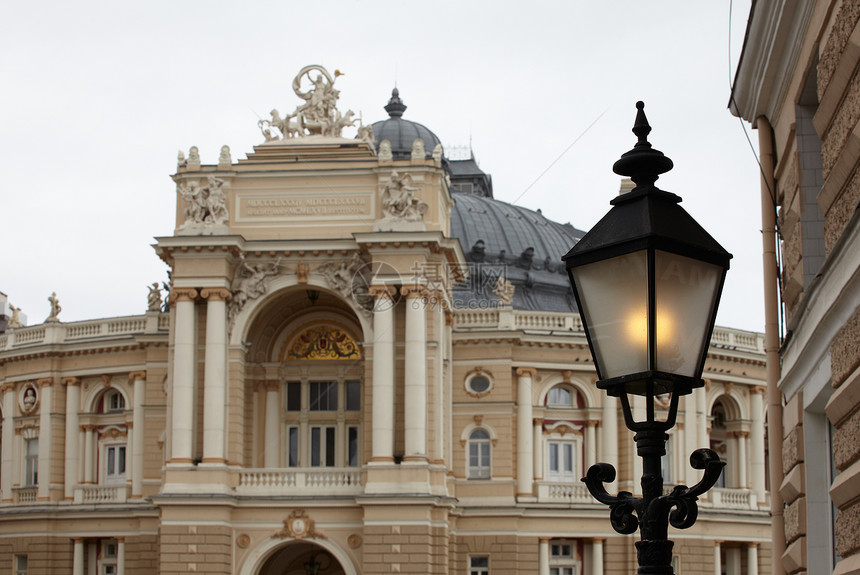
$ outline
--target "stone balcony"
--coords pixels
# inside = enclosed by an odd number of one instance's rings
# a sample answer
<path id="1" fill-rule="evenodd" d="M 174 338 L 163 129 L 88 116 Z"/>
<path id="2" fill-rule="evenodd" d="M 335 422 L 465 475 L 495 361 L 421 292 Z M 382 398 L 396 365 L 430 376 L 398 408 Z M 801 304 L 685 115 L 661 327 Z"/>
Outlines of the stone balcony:
<path id="1" fill-rule="evenodd" d="M 702 497 L 698 503 L 702 508 L 713 509 L 721 509 L 763 511 L 768 510 L 767 501 L 759 502 L 755 492 L 748 489 L 713 488 Z M 601 505 L 589 493 L 584 483 L 580 482 L 559 482 L 537 481 L 538 493 L 537 503 L 590 504 Z M 670 493 L 675 485 L 665 484 L 663 493 Z M 610 493 L 615 494 L 610 488 Z"/>
<path id="2" fill-rule="evenodd" d="M 357 495 L 363 492 L 362 478 L 360 469 L 353 467 L 347 468 L 325 468 L 253 469 L 247 468 L 239 471 L 239 483 L 235 490 L 237 495 L 267 496 L 293 494 L 310 495 Z"/>

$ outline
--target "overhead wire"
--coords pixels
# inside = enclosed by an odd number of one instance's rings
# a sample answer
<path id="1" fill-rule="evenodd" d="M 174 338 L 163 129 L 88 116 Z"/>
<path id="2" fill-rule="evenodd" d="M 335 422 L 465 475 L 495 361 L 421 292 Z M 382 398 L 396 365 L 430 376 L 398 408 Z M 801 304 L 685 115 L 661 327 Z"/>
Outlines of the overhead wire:
<path id="1" fill-rule="evenodd" d="M 779 308 L 780 318 L 780 338 L 784 339 L 785 319 L 784 302 L 782 298 L 783 287 L 782 266 L 781 231 L 777 206 L 777 199 L 775 191 L 770 185 L 768 177 L 765 173 L 757 151 L 751 139 L 734 97 L 734 79 L 732 75 L 732 26 L 733 0 L 729 0 L 728 29 L 727 47 L 728 57 L 728 71 L 730 106 L 738 113 L 737 117 L 747 142 L 760 171 L 762 181 L 766 187 L 773 207 L 774 213 L 775 230 L 778 237 L 776 253 L 777 276 L 780 304 Z"/>

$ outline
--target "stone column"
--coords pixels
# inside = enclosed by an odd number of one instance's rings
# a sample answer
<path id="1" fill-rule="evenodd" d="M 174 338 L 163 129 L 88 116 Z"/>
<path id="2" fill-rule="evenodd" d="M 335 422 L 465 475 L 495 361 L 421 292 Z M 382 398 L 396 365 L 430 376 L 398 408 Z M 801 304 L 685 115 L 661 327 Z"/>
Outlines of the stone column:
<path id="1" fill-rule="evenodd" d="M 15 384 L 7 382 L 0 386 L 0 394 L 2 394 L 3 409 L 2 432 L 2 445 L 0 449 L 2 453 L 2 461 L 0 461 L 0 490 L 2 490 L 2 501 L 7 502 L 13 501 L 12 486 L 12 479 L 14 456 L 14 444 Z"/>
<path id="2" fill-rule="evenodd" d="M 586 421 L 585 438 L 585 468 L 582 472 L 583 477 L 586 470 L 596 463 L 596 436 L 595 429 L 597 422 L 592 420 Z"/>
<path id="3" fill-rule="evenodd" d="M 201 291 L 201 296 L 207 301 L 204 382 L 203 463 L 226 464 L 225 439 L 227 368 L 227 316 L 226 303 L 232 296 L 228 289 L 222 288 L 206 288 Z"/>
<path id="4" fill-rule="evenodd" d="M 550 538 L 544 537 L 539 537 L 539 568 L 538 575 L 549 575 L 550 570 L 549 565 L 549 544 Z"/>
<path id="5" fill-rule="evenodd" d="M 718 540 L 714 542 L 714 575 L 722 575 L 721 554 L 721 541 Z"/>
<path id="6" fill-rule="evenodd" d="M 48 500 L 50 496 L 52 444 L 52 430 L 51 421 L 53 378 L 44 378 L 37 381 L 40 391 L 39 447 L 38 456 L 38 483 L 37 500 Z"/>
<path id="7" fill-rule="evenodd" d="M 749 488 L 748 474 L 747 469 L 747 449 L 746 449 L 748 433 L 744 431 L 739 431 L 735 433 L 737 445 L 737 456 L 738 482 L 738 488 Z"/>
<path id="8" fill-rule="evenodd" d="M 617 411 L 617 398 L 603 394 L 602 422 L 601 431 L 601 462 L 610 463 L 618 472 L 618 434 Z"/>
<path id="9" fill-rule="evenodd" d="M 79 417 L 80 403 L 80 378 L 74 377 L 62 378 L 62 383 L 66 388 L 66 402 L 65 439 L 64 454 L 65 458 L 64 475 L 64 500 L 74 500 L 74 492 L 79 480 L 79 465 L 80 455 L 79 451 L 80 425 Z"/>
<path id="10" fill-rule="evenodd" d="M 591 575 L 603 575 L 604 571 L 603 543 L 604 539 L 596 538 L 592 540 L 592 549 L 591 556 L 592 558 Z"/>
<path id="11" fill-rule="evenodd" d="M 142 497 L 144 449 L 144 423 L 145 419 L 144 408 L 146 371 L 136 371 L 129 374 L 129 379 L 132 384 L 132 401 L 133 405 L 132 422 L 132 444 L 130 448 L 131 455 L 132 497 L 138 498 Z"/>
<path id="12" fill-rule="evenodd" d="M 532 392 L 536 369 L 525 367 L 516 368 L 517 382 L 517 491 L 517 496 L 524 496 L 528 497 L 533 495 L 534 470 L 533 465 L 534 461 L 533 450 L 533 396 Z"/>
<path id="13" fill-rule="evenodd" d="M 124 537 L 117 537 L 117 575 L 125 575 L 125 546 Z"/>
<path id="14" fill-rule="evenodd" d="M 265 429 L 264 464 L 265 468 L 274 468 L 279 467 L 280 443 L 280 415 L 279 392 L 280 384 L 276 382 L 267 382 L 266 387 Z"/>
<path id="15" fill-rule="evenodd" d="M 543 460 L 544 447 L 542 441 L 543 419 L 539 418 L 533 419 L 534 426 L 533 449 L 534 459 L 534 471 L 535 479 L 544 479 L 546 478 L 543 473 L 544 469 Z"/>
<path id="16" fill-rule="evenodd" d="M 694 485 L 698 482 L 699 472 L 689 465 L 689 456 L 698 448 L 707 446 L 698 444 L 697 437 L 698 432 L 696 403 L 695 394 L 698 393 L 695 389 L 692 394 L 684 396 L 684 439 L 683 450 L 683 456 L 680 460 L 684 462 L 683 468 L 683 475 L 678 473 L 678 479 L 684 481 L 688 487 Z"/>
<path id="17" fill-rule="evenodd" d="M 427 384 L 426 377 L 426 289 L 420 286 L 402 288 L 406 299 L 405 369 L 404 395 L 405 461 L 421 461 L 426 460 Z"/>
<path id="18" fill-rule="evenodd" d="M 387 286 L 372 286 L 369 291 L 374 297 L 372 378 L 372 449 L 371 462 L 392 462 L 394 442 L 394 324 L 393 320 L 394 312 L 393 289 Z"/>
<path id="19" fill-rule="evenodd" d="M 757 551 L 758 547 L 758 543 L 747 543 L 747 575 L 759 575 L 758 562 L 758 553 Z"/>
<path id="20" fill-rule="evenodd" d="M 195 343 L 194 339 L 195 321 L 195 300 L 197 296 L 197 290 L 190 288 L 174 288 L 169 295 L 175 307 L 175 327 L 172 390 L 171 455 L 169 463 L 191 464 L 193 460 L 195 385 L 194 379 L 195 369 Z"/>
<path id="21" fill-rule="evenodd" d="M 80 538 L 73 538 L 73 575 L 84 575 L 84 541 Z"/>
<path id="22" fill-rule="evenodd" d="M 702 447 L 709 448 L 710 444 L 709 435 L 707 429 L 707 419 L 708 413 L 706 413 L 706 390 L 708 383 L 705 388 L 698 388 L 693 391 L 695 398 L 697 421 L 697 447 Z"/>
<path id="23" fill-rule="evenodd" d="M 758 502 L 762 503 L 766 501 L 765 494 L 764 423 L 763 418 L 763 398 L 766 388 L 759 386 L 755 386 L 750 389 L 751 407 L 751 423 L 749 452 L 750 468 L 750 487 L 756 493 Z"/>
<path id="24" fill-rule="evenodd" d="M 94 483 L 94 450 L 93 441 L 95 426 L 93 425 L 86 425 L 82 426 L 85 433 L 84 446 L 84 483 L 89 484 Z"/>

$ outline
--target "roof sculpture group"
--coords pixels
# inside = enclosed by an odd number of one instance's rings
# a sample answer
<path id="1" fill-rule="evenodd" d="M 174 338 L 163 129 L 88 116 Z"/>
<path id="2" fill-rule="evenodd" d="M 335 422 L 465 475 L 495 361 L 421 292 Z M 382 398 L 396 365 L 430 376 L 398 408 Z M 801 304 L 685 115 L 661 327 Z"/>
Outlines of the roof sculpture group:
<path id="1" fill-rule="evenodd" d="M 354 113 L 351 109 L 342 114 L 336 107 L 340 91 L 334 88 L 335 79 L 343 73 L 336 69 L 333 76 L 323 67 L 318 65 L 309 65 L 302 68 L 292 82 L 293 92 L 305 102 L 296 107 L 293 113 L 282 117 L 277 109 L 270 110 L 270 119 L 261 119 L 258 124 L 267 142 L 312 136 L 342 137 L 343 128 L 355 126 Z M 359 125 L 359 139 L 372 141 L 373 133 L 369 126 Z M 310 84 L 310 88 L 304 91 L 302 84 L 305 77 Z"/>

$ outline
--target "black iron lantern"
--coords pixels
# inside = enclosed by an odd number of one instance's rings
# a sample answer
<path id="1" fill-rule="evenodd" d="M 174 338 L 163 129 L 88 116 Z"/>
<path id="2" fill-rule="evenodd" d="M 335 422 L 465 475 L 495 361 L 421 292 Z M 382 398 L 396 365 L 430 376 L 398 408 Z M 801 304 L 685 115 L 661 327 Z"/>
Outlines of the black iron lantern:
<path id="1" fill-rule="evenodd" d="M 678 397 L 704 385 L 701 376 L 723 284 L 731 256 L 678 204 L 682 198 L 653 186 L 658 177 L 673 167 L 672 161 L 649 144 L 646 137 L 651 130 L 644 113 L 644 104 L 639 102 L 634 132 L 640 139 L 633 149 L 622 156 L 612 168 L 617 174 L 631 176 L 636 188 L 612 200 L 612 209 L 563 257 L 598 373 L 598 386 L 614 396 L 671 394 Z"/>
<path id="2" fill-rule="evenodd" d="M 694 487 L 676 486 L 671 494 L 663 495 L 660 459 L 665 453 L 666 431 L 674 426 L 680 397 L 705 384 L 701 377 L 724 280 L 731 256 L 678 204 L 682 199 L 653 185 L 660 175 L 672 169 L 672 161 L 650 145 L 646 138 L 651 130 L 644 113 L 644 103 L 638 102 L 634 129 L 639 141 L 613 165 L 614 173 L 631 177 L 636 187 L 613 200 L 611 210 L 563 257 L 598 374 L 597 386 L 620 399 L 627 427 L 634 432 L 638 455 L 643 458 L 642 498 L 623 492 L 616 497 L 608 495 L 602 483 L 614 481 L 615 469 L 602 462 L 590 468 L 584 481 L 595 498 L 611 507 L 610 519 L 617 532 L 630 534 L 641 526 L 641 540 L 637 546 L 641 574 L 671 574 L 671 541 L 666 540 L 668 523 L 683 529 L 695 523 L 697 496 L 711 488 L 724 465 L 713 451 L 699 448 L 690 458 L 694 468 L 706 470 L 702 481 Z M 647 417 L 645 421 L 634 421 L 629 395 L 645 396 Z M 669 394 L 668 416 L 660 422 L 655 416 L 655 396 Z"/>

